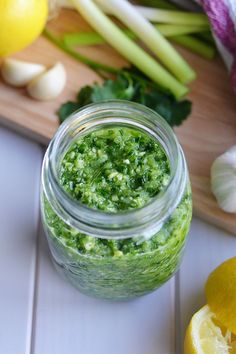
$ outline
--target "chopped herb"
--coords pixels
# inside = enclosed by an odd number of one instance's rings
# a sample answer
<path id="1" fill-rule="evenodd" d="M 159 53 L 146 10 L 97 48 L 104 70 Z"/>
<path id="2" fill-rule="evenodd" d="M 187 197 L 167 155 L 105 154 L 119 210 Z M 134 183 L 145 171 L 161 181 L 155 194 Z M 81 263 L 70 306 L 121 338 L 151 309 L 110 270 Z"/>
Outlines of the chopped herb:
<path id="1" fill-rule="evenodd" d="M 70 147 L 61 163 L 60 170 L 60 183 L 66 191 L 75 199 L 92 208 L 113 212 L 124 211 L 139 208 L 145 205 L 155 196 L 168 184 L 170 177 L 170 168 L 169 161 L 162 146 L 152 138 L 146 134 L 136 130 L 128 128 L 115 127 L 113 128 L 106 128 L 95 131 L 80 138 Z"/>

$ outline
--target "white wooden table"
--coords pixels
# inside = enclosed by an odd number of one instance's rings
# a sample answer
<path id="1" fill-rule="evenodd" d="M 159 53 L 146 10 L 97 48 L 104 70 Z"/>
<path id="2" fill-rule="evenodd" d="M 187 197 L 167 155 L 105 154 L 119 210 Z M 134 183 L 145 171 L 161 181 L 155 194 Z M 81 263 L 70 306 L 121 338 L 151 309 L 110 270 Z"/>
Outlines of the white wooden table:
<path id="1" fill-rule="evenodd" d="M 0 354 L 138 354 L 181 354 L 184 334 L 191 315 L 204 304 L 204 283 L 209 272 L 221 262 L 236 254 L 236 238 L 194 218 L 182 266 L 178 274 L 160 289 L 150 295 L 128 302 L 114 303 L 93 299 L 81 294 L 62 279 L 55 271 L 50 261 L 39 219 L 39 183 L 43 149 L 38 145 L 22 137 L 0 127 Z"/>

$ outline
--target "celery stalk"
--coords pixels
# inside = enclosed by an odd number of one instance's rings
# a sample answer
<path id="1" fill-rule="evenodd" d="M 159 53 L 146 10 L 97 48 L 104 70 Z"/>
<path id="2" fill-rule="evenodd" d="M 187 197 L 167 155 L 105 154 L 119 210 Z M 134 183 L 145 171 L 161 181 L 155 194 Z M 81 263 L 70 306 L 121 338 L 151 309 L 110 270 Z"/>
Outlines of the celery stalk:
<path id="1" fill-rule="evenodd" d="M 135 7 L 125 0 L 95 0 L 105 8 L 109 10 L 117 17 L 141 39 L 145 44 L 160 60 L 169 70 L 173 74 L 179 79 L 179 81 L 185 84 L 195 79 L 196 75 L 192 68 L 188 64 L 167 40 L 162 36 L 160 32 L 141 15 L 135 8 Z"/>
<path id="2" fill-rule="evenodd" d="M 190 36 L 180 35 L 182 36 L 173 36 L 171 39 L 172 41 L 185 47 L 207 59 L 213 59 L 215 55 L 216 51 L 214 47 L 197 39 L 197 38 Z"/>
<path id="3" fill-rule="evenodd" d="M 104 38 L 99 34 L 95 32 L 73 32 L 71 33 L 67 33 L 63 35 L 63 40 L 66 45 L 71 46 L 82 46 L 97 45 L 102 44 L 106 42 Z M 155 26 L 159 31 L 162 34 L 166 37 L 175 37 L 181 35 L 196 33 L 204 33 L 205 29 L 201 27 L 195 26 L 167 25 L 165 24 L 155 25 Z M 132 39 L 136 39 L 137 37 L 133 32 L 127 29 L 122 30 L 128 37 Z"/>
<path id="4" fill-rule="evenodd" d="M 149 55 L 124 34 L 91 0 L 72 0 L 73 4 L 81 14 L 94 29 L 105 38 L 108 43 L 112 46 L 129 61 L 136 66 L 150 78 L 155 82 L 172 92 L 177 99 L 185 95 L 188 91 L 187 87 L 183 85 L 179 82 L 168 72 Z"/>

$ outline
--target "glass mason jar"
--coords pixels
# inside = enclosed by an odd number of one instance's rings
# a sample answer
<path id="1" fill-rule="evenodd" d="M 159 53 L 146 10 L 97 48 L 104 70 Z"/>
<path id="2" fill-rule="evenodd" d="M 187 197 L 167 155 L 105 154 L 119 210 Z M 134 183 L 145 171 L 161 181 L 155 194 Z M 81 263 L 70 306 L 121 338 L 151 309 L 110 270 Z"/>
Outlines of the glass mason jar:
<path id="1" fill-rule="evenodd" d="M 153 111 L 139 104 L 116 100 L 90 105 L 76 112 L 61 125 L 51 142 L 45 155 L 42 170 L 41 206 L 43 223 L 53 261 L 57 269 L 77 288 L 83 293 L 97 297 L 116 300 L 131 298 L 145 294 L 154 290 L 167 281 L 178 269 L 181 259 L 192 216 L 192 204 L 191 191 L 187 167 L 184 155 L 175 135 L 165 120 Z M 168 183 L 160 192 L 141 208 L 115 213 L 110 213 L 90 208 L 75 200 L 63 189 L 59 182 L 59 168 L 62 160 L 72 143 L 88 133 L 102 128 L 115 126 L 136 129 L 150 136 L 161 144 L 169 160 L 170 168 L 170 178 Z"/>

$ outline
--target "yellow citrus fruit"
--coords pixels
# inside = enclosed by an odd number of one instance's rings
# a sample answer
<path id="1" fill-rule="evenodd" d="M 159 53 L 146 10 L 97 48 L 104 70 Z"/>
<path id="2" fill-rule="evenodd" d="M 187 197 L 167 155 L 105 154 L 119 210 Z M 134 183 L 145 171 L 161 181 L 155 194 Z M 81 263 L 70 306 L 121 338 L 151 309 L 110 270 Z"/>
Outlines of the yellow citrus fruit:
<path id="1" fill-rule="evenodd" d="M 236 334 L 236 257 L 227 260 L 218 267 L 210 274 L 206 283 L 205 291 L 208 305 L 215 314 L 218 320 L 233 333 Z"/>
<path id="2" fill-rule="evenodd" d="M 0 3 L 0 57 L 11 54 L 20 50 L 32 43 L 41 33 L 46 23 L 48 12 L 48 0 L 1 0 Z"/>
<path id="3" fill-rule="evenodd" d="M 224 327 L 216 320 L 215 315 L 210 309 L 208 305 L 206 305 L 196 313 L 193 316 L 187 330 L 185 339 L 184 344 L 184 354 L 236 354 L 236 337 L 228 330 Z"/>

